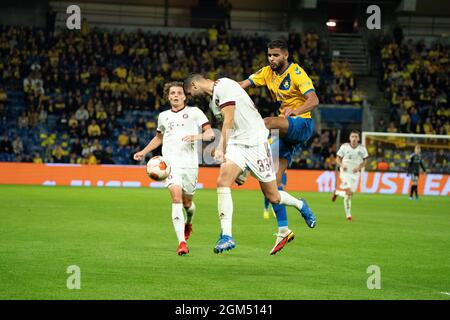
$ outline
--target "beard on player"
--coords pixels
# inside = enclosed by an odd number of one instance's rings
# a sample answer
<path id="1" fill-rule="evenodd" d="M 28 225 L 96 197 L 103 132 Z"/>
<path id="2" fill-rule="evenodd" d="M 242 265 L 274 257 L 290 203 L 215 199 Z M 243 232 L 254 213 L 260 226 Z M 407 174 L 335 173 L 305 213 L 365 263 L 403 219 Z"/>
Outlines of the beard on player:
<path id="1" fill-rule="evenodd" d="M 287 64 L 287 61 L 281 60 L 279 61 L 274 61 L 270 62 L 269 60 L 269 64 L 272 70 L 278 73 L 282 71 Z"/>

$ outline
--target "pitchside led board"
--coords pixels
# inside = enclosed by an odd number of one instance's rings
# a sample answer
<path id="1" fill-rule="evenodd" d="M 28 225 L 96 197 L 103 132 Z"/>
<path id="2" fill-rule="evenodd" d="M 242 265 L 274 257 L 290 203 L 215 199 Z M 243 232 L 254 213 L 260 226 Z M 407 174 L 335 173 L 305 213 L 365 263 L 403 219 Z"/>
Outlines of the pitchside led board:
<path id="1" fill-rule="evenodd" d="M 94 165 L 39 164 L 17 163 L 0 163 L 0 184 L 21 184 L 54 186 L 99 187 L 137 187 L 164 188 L 164 183 L 150 180 L 146 173 L 145 166 Z M 397 194 L 408 194 L 411 178 L 406 173 L 386 172 L 363 172 L 358 187 L 358 191 L 364 193 Z M 311 170 L 288 170 L 289 183 L 286 190 L 310 192 L 332 192 L 340 182 L 337 174 L 333 171 Z M 443 196 L 448 196 L 450 192 L 450 182 L 449 175 L 443 174 L 428 174 L 420 176 L 419 185 L 419 193 L 424 195 Z M 203 167 L 199 171 L 198 188 L 215 189 L 219 169 Z M 251 177 L 240 189 L 259 190 L 259 183 Z"/>

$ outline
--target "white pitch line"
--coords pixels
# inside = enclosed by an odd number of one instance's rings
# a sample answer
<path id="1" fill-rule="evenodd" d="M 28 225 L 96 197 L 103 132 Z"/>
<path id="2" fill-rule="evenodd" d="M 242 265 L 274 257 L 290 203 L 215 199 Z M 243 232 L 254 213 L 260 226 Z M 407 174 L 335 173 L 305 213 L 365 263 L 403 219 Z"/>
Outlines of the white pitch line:
<path id="1" fill-rule="evenodd" d="M 450 292 L 438 292 L 445 295 L 449 295 L 450 297 Z"/>

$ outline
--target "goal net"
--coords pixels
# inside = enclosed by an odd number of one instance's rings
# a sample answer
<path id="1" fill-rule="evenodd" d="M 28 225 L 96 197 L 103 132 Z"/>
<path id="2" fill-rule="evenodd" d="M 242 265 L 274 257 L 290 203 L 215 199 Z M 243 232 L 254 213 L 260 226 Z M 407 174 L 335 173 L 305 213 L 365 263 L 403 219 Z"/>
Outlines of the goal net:
<path id="1" fill-rule="evenodd" d="M 450 150 L 450 136 L 440 135 L 411 134 L 395 133 L 369 132 L 362 132 L 362 143 L 366 146 L 369 155 L 368 164 L 365 170 L 372 171 L 378 170 L 387 171 L 404 172 L 407 170 L 409 158 L 414 151 L 416 145 L 420 145 L 422 157 L 428 172 L 450 174 L 449 160 Z"/>

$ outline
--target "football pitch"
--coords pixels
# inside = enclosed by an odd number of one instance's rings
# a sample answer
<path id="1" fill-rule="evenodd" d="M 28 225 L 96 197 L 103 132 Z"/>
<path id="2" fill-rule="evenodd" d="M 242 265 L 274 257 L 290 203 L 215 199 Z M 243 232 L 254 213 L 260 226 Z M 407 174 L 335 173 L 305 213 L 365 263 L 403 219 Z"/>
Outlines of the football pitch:
<path id="1" fill-rule="evenodd" d="M 177 243 L 171 220 L 171 206 L 167 190 L 155 189 L 16 186 L 0 186 L 0 299 L 270 299 L 450 299 L 450 197 L 423 197 L 418 201 L 411 201 L 405 196 L 356 194 L 352 206 L 354 222 L 346 222 L 341 198 L 332 204 L 329 193 L 302 193 L 316 214 L 318 226 L 310 230 L 295 210 L 287 209 L 290 225 L 297 238 L 276 255 L 270 257 L 269 252 L 275 242 L 276 219 L 263 220 L 263 197 L 258 191 L 233 190 L 234 207 L 233 232 L 237 247 L 232 251 L 217 255 L 212 251 L 219 234 L 219 225 L 215 190 L 199 190 L 194 200 L 197 206 L 191 238 L 188 242 L 190 253 L 182 257 L 176 255 Z M 81 289 L 67 288 L 68 266 L 79 266 Z M 379 266 L 381 289 L 369 289 L 367 284 L 374 275 L 369 266 Z"/>

